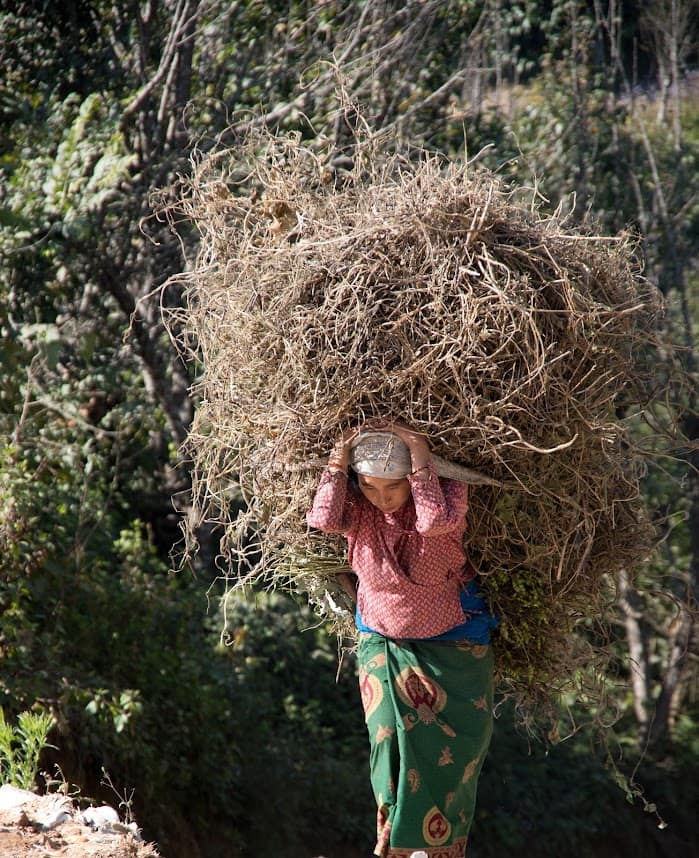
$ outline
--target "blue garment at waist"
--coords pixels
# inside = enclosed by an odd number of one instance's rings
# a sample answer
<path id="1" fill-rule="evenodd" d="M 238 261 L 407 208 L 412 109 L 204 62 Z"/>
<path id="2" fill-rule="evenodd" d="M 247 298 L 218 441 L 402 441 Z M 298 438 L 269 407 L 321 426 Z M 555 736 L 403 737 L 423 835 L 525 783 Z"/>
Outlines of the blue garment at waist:
<path id="1" fill-rule="evenodd" d="M 460 594 L 461 606 L 466 617 L 464 622 L 436 636 L 422 639 L 431 641 L 468 639 L 481 644 L 488 644 L 490 640 L 490 630 L 498 625 L 499 621 L 490 611 L 487 602 L 478 587 L 477 581 L 474 579 L 467 584 Z M 355 617 L 358 631 L 377 634 L 381 634 L 366 625 L 363 621 L 357 605 Z"/>

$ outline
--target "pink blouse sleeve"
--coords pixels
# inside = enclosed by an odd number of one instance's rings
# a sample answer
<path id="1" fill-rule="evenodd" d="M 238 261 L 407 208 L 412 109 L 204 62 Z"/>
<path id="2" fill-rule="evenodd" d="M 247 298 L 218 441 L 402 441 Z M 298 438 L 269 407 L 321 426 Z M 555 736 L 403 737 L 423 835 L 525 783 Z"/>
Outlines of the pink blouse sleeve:
<path id="1" fill-rule="evenodd" d="M 346 476 L 340 472 L 332 472 L 326 469 L 321 476 L 311 509 L 307 512 L 307 521 L 310 526 L 327 533 L 344 533 L 351 530 L 354 522 L 356 507 L 349 496 Z"/>
<path id="2" fill-rule="evenodd" d="M 464 532 L 466 528 L 466 516 L 468 508 L 468 486 L 464 483 L 447 479 L 440 481 L 431 461 L 427 470 L 409 477 L 416 513 L 416 528 L 419 533 L 428 537 L 453 532 Z"/>

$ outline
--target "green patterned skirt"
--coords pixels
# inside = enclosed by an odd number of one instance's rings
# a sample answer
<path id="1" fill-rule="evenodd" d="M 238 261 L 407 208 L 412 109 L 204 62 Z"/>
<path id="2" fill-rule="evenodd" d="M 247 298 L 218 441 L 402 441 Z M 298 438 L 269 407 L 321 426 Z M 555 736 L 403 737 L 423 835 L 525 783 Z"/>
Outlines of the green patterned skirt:
<path id="1" fill-rule="evenodd" d="M 492 735 L 493 661 L 491 646 L 465 641 L 395 641 L 376 634 L 361 633 L 358 652 L 360 689 L 371 746 L 371 781 L 378 808 L 376 856 L 383 858 L 410 858 L 412 852 L 422 850 L 431 858 L 463 858 L 474 813 L 478 778 Z"/>

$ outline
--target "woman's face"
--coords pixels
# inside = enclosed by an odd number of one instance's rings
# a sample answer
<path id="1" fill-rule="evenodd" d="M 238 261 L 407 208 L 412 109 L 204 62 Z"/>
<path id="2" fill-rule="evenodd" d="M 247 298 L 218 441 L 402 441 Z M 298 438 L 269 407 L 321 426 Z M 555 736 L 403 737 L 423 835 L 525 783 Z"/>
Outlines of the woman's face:
<path id="1" fill-rule="evenodd" d="M 359 474 L 358 481 L 360 491 L 371 503 L 384 513 L 393 513 L 405 504 L 411 494 L 411 487 L 407 478 L 381 478 Z"/>

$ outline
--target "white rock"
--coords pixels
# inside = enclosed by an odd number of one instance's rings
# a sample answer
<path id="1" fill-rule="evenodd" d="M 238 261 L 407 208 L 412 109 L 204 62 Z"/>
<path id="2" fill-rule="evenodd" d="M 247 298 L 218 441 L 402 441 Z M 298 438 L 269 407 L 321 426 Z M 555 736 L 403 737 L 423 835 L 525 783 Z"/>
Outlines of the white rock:
<path id="1" fill-rule="evenodd" d="M 27 820 L 33 827 L 43 831 L 52 830 L 72 818 L 72 802 L 64 796 L 57 795 L 41 796 L 38 803 L 34 808 L 26 810 Z"/>
<path id="2" fill-rule="evenodd" d="M 105 827 L 114 825 L 120 822 L 118 814 L 111 806 L 106 805 L 95 808 L 91 807 L 82 812 L 82 819 L 85 824 L 90 826 L 95 829 L 99 829 Z"/>
<path id="3" fill-rule="evenodd" d="M 20 807 L 35 800 L 37 795 L 27 790 L 21 789 L 9 784 L 4 784 L 0 789 L 0 810 L 8 810 Z"/>

